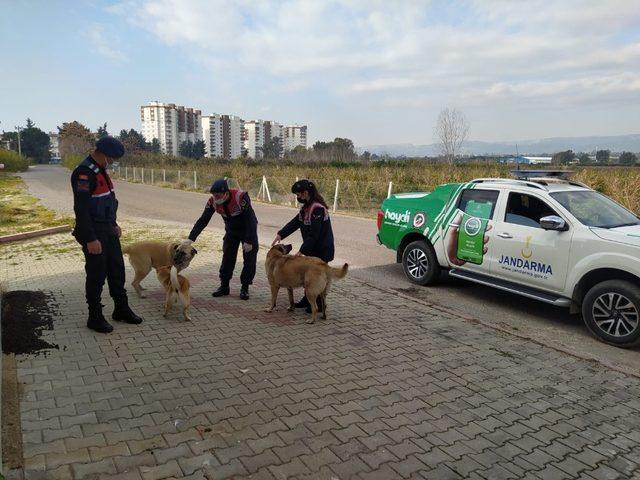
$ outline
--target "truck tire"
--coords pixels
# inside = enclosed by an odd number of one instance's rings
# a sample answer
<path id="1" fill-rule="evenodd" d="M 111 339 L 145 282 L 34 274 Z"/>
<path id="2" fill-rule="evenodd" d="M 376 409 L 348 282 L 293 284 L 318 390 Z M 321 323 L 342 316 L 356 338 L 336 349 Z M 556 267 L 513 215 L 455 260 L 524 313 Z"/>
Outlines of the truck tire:
<path id="1" fill-rule="evenodd" d="M 433 247 L 424 240 L 418 240 L 409 244 L 404 250 L 402 258 L 402 264 L 405 275 L 412 282 L 421 285 L 427 285 L 435 283 L 438 280 L 440 272 L 440 267 Z"/>
<path id="2" fill-rule="evenodd" d="M 582 305 L 583 320 L 591 332 L 597 337 L 607 343 L 620 347 L 632 347 L 640 344 L 640 288 L 631 282 L 620 280 L 609 280 L 597 284 L 589 290 L 584 298 Z"/>

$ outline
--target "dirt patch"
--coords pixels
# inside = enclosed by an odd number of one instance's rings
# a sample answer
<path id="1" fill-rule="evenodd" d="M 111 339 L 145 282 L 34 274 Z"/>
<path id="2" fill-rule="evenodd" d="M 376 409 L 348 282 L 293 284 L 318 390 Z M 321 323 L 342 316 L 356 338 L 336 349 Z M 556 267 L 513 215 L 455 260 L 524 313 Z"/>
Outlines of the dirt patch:
<path id="1" fill-rule="evenodd" d="M 57 305 L 51 295 L 40 291 L 12 291 L 4 294 L 2 298 L 2 353 L 27 354 L 36 354 L 49 349 L 59 349 L 58 345 L 52 344 L 41 338 L 42 332 L 53 329 L 53 319 L 57 314 Z"/>
<path id="2" fill-rule="evenodd" d="M 3 354 L 2 365 L 2 410 L 1 414 L 2 428 L 2 450 L 4 466 L 10 469 L 15 469 L 23 466 L 23 452 L 21 422 L 19 403 L 20 390 L 17 380 L 17 371 L 15 355 L 11 354 Z"/>

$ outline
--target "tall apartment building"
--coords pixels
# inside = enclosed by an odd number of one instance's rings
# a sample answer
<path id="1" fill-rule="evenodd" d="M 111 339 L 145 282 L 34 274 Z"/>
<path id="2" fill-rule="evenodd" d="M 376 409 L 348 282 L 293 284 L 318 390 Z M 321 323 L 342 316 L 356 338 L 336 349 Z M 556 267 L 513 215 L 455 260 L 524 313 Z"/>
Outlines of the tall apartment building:
<path id="1" fill-rule="evenodd" d="M 244 126 L 245 135 L 244 146 L 247 156 L 256 159 L 263 157 L 262 149 L 268 141 L 277 137 L 282 150 L 281 157 L 283 154 L 283 126 L 277 122 L 258 120 L 252 120 L 250 121 L 245 121 Z"/>
<path id="2" fill-rule="evenodd" d="M 298 146 L 302 146 L 307 147 L 307 126 L 294 125 L 292 126 L 287 126 L 283 128 L 283 143 L 284 151 L 288 152 L 294 149 Z"/>
<path id="3" fill-rule="evenodd" d="M 200 110 L 155 101 L 141 107 L 142 133 L 146 141 L 151 142 L 154 138 L 159 141 L 162 152 L 166 154 L 178 155 L 179 147 L 182 142 L 188 141 L 195 142 L 202 139 L 202 116 Z"/>
<path id="4" fill-rule="evenodd" d="M 232 159 L 242 156 L 244 144 L 244 120 L 237 116 L 231 115 L 222 115 L 222 144 L 223 158 Z"/>
<path id="5" fill-rule="evenodd" d="M 247 156 L 255 159 L 262 158 L 263 154 L 262 149 L 266 141 L 265 130 L 265 123 L 261 120 L 253 120 L 244 122 L 244 149 L 247 153 Z"/>
<path id="6" fill-rule="evenodd" d="M 268 121 L 264 122 L 265 138 L 265 142 L 275 137 L 279 138 L 279 142 L 281 147 L 281 157 L 284 153 L 284 132 L 283 125 L 272 121 Z"/>
<path id="7" fill-rule="evenodd" d="M 205 151 L 207 157 L 223 157 L 223 123 L 222 116 L 218 114 L 210 114 L 202 117 L 202 137 L 205 143 Z"/>

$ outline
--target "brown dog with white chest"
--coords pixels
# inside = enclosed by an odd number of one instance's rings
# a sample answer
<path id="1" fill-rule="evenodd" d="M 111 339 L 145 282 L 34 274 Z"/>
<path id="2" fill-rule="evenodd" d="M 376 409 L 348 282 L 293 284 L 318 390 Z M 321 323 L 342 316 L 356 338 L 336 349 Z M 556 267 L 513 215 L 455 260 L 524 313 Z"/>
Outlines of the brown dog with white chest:
<path id="1" fill-rule="evenodd" d="M 179 274 L 176 266 L 164 266 L 156 269 L 158 279 L 164 288 L 166 294 L 164 315 L 165 319 L 176 300 L 176 295 L 180 300 L 183 307 L 183 316 L 185 321 L 192 320 L 189 314 L 190 300 L 190 283 L 187 278 Z"/>
<path id="2" fill-rule="evenodd" d="M 348 271 L 348 264 L 344 264 L 342 268 L 336 268 L 332 267 L 322 260 L 316 257 L 298 256 L 289 255 L 292 245 L 279 244 L 272 247 L 267 254 L 265 265 L 267 276 L 271 289 L 271 306 L 264 311 L 271 312 L 275 309 L 279 288 L 287 288 L 290 305 L 288 311 L 294 310 L 293 288 L 304 287 L 306 296 L 311 306 L 312 312 L 312 317 L 307 323 L 315 323 L 318 311 L 316 299 L 321 297 L 323 308 L 323 319 L 326 319 L 326 296 L 332 280 L 344 278 Z"/>
<path id="3" fill-rule="evenodd" d="M 140 282 L 148 275 L 152 268 L 157 269 L 164 266 L 175 266 L 179 272 L 188 266 L 193 258 L 197 254 L 197 250 L 192 246 L 192 240 L 183 240 L 179 242 L 172 242 L 144 241 L 135 243 L 128 245 L 122 249 L 123 253 L 128 254 L 130 263 L 135 271 L 135 276 L 131 284 L 136 291 L 139 297 L 144 298 L 143 291 L 146 289 L 141 286 Z"/>

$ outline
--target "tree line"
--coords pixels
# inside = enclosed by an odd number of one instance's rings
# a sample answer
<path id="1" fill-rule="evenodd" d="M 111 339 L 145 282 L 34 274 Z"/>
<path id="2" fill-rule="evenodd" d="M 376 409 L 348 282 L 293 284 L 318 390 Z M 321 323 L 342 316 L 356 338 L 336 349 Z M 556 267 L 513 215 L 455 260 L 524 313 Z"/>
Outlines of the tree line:
<path id="1" fill-rule="evenodd" d="M 635 153 L 627 151 L 622 152 L 616 159 L 613 158 L 610 150 L 597 150 L 594 157 L 584 152 L 577 154 L 570 150 L 553 153 L 552 160 L 552 165 L 566 165 L 578 163 L 582 165 L 592 165 L 597 164 L 599 165 L 614 164 L 629 166 L 637 164 L 638 158 Z"/>
<path id="2" fill-rule="evenodd" d="M 352 139 L 337 137 L 332 141 L 317 141 L 309 148 L 298 146 L 291 151 L 283 152 L 282 142 L 278 137 L 274 137 L 258 148 L 260 159 L 249 159 L 245 150 L 240 158 L 249 161 L 284 161 L 288 163 L 335 164 L 367 163 L 371 161 L 391 160 L 391 157 L 374 155 L 366 151 L 360 154 L 356 151 Z M 466 139 L 469 127 L 467 121 L 459 111 L 446 109 L 441 112 L 435 133 L 441 144 L 441 156 L 437 158 L 421 158 L 427 161 L 444 161 L 451 164 L 455 162 L 462 142 Z M 59 149 L 61 157 L 87 155 L 93 148 L 96 140 L 109 135 L 107 122 L 98 127 L 95 133 L 78 121 L 71 121 L 57 127 L 59 135 Z M 622 152 L 617 158 L 612 156 L 611 150 L 597 150 L 594 156 L 584 152 L 574 153 L 571 149 L 552 154 L 552 165 L 566 165 L 578 163 L 582 165 L 604 164 L 636 165 L 639 157 L 633 152 Z M 20 149 L 22 154 L 37 163 L 49 162 L 50 157 L 50 142 L 49 135 L 36 126 L 31 119 L 27 118 L 26 127 L 20 130 Z M 141 133 L 133 129 L 121 130 L 117 137 L 124 145 L 128 154 L 132 155 L 149 154 L 160 154 L 161 147 L 157 138 L 148 143 Z M 178 150 L 179 156 L 190 159 L 203 159 L 206 155 L 205 141 L 199 140 L 195 142 L 187 141 L 180 143 Z M 18 151 L 18 132 L 3 132 L 1 138 L 3 148 Z M 498 161 L 497 157 L 473 156 L 464 161 Z"/>

